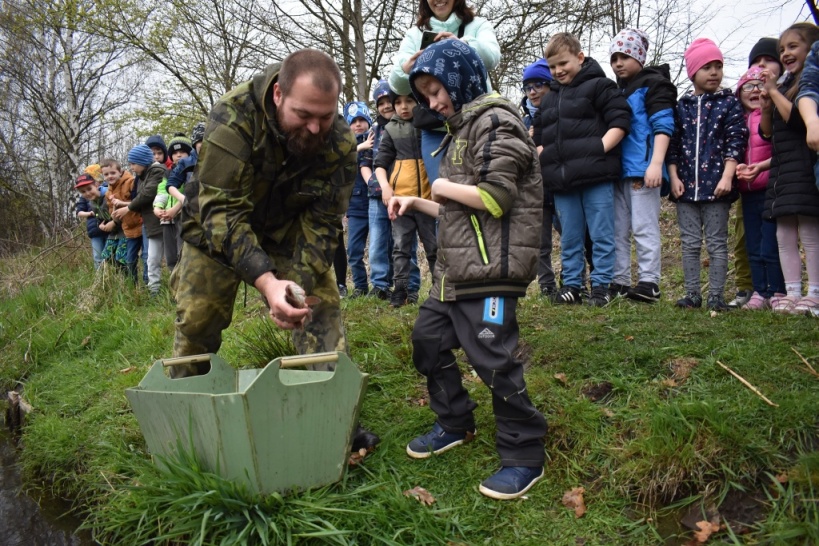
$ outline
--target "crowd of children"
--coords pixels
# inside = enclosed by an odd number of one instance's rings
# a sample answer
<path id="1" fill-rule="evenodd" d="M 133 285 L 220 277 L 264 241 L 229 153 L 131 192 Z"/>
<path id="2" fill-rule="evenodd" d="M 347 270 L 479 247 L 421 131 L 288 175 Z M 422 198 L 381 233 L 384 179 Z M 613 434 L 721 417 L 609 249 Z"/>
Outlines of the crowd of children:
<path id="1" fill-rule="evenodd" d="M 138 262 L 140 255 L 144 263 L 142 277 L 152 297 L 159 293 L 163 257 L 169 270 L 174 268 L 181 250 L 181 224 L 177 221 L 184 199 L 184 184 L 196 165 L 197 153 L 204 135 L 204 122 L 195 126 L 190 139 L 178 132 L 167 146 L 161 135 L 150 136 L 145 143 L 132 147 L 127 156 L 127 171 L 119 160 L 108 158 L 87 167 L 75 181 L 74 187 L 80 195 L 76 208 L 78 218 L 86 219 L 88 235 L 91 240 L 95 267 L 98 268 L 107 261 L 124 272 L 135 284 L 139 281 Z"/>

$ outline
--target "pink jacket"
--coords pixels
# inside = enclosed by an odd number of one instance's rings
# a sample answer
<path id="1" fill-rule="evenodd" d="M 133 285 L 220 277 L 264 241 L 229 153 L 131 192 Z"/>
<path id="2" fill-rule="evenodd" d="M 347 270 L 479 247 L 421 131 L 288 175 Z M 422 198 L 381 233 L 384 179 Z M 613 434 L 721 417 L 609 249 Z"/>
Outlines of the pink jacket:
<path id="1" fill-rule="evenodd" d="M 757 109 L 748 114 L 746 113 L 746 123 L 750 133 L 750 137 L 745 156 L 745 164 L 750 165 L 762 162 L 772 157 L 772 146 L 770 142 L 763 139 L 759 133 L 759 126 L 761 118 L 761 110 Z M 766 190 L 769 177 L 769 170 L 761 172 L 754 180 L 750 182 L 738 180 L 738 188 L 740 192 L 745 193 L 762 191 Z"/>

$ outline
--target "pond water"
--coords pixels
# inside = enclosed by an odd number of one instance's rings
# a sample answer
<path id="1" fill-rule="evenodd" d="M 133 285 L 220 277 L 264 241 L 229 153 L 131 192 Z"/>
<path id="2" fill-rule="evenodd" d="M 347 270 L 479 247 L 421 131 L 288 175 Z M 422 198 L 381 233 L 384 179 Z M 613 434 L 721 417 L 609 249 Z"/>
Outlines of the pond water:
<path id="1" fill-rule="evenodd" d="M 35 499 L 21 492 L 22 481 L 17 461 L 17 453 L 11 438 L 5 431 L 0 431 L 0 545 L 7 546 L 91 546 L 96 544 L 87 533 L 79 533 L 75 531 L 81 522 L 76 518 L 65 515 L 69 508 L 68 503 L 53 499 L 43 498 Z"/>

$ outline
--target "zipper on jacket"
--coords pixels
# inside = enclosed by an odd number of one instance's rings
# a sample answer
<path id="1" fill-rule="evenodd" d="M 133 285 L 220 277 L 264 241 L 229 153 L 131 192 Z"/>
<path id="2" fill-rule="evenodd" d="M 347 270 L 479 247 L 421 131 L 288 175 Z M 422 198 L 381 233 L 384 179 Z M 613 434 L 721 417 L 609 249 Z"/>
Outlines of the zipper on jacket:
<path id="1" fill-rule="evenodd" d="M 695 147 L 695 188 L 694 201 L 698 201 L 699 177 L 699 149 L 701 125 L 701 109 L 702 95 L 698 95 L 697 122 L 696 128 L 697 127 Z"/>
<path id="2" fill-rule="evenodd" d="M 445 284 L 445 280 L 446 274 L 444 273 L 441 278 L 440 300 L 442 302 L 446 301 L 445 300 L 445 288 L 444 290 Z"/>
<path id="3" fill-rule="evenodd" d="M 480 223 L 476 215 L 472 214 L 471 213 L 470 218 L 476 237 L 479 250 L 481 255 L 482 262 L 485 266 L 489 264 L 489 259 L 487 253 L 486 245 L 483 236 L 481 228 Z"/>

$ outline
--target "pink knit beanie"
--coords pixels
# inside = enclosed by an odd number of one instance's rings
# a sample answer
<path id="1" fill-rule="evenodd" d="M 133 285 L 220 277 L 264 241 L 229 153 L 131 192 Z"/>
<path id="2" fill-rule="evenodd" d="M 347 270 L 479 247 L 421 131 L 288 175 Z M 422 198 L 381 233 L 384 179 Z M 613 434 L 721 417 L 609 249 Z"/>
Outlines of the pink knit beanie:
<path id="1" fill-rule="evenodd" d="M 712 40 L 705 38 L 698 38 L 691 43 L 684 53 L 687 73 L 689 79 L 693 80 L 694 75 L 700 68 L 713 61 L 724 61 L 723 56 L 719 48 Z"/>

